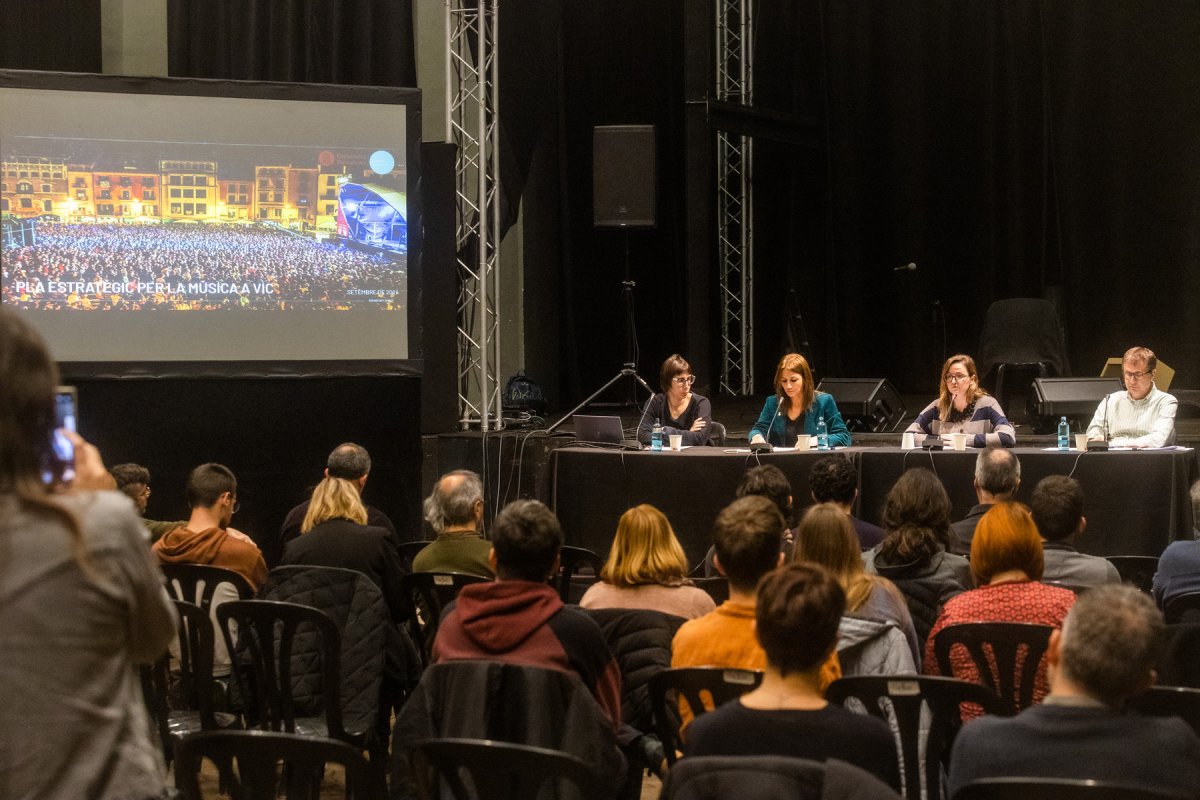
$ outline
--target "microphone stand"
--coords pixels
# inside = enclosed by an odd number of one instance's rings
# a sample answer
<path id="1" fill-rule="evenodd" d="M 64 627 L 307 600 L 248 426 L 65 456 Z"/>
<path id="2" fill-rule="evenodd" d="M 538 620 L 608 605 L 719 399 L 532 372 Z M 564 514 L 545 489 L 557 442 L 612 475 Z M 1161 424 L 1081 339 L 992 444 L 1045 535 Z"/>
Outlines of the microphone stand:
<path id="1" fill-rule="evenodd" d="M 653 397 L 654 392 L 636 371 L 637 341 L 633 293 L 636 283 L 631 279 L 629 233 L 627 228 L 624 232 L 624 277 L 622 281 L 622 301 L 625 320 L 625 333 L 626 359 L 621 370 L 598 389 L 546 429 L 547 434 L 553 433 L 568 419 L 623 378 L 630 377 Z M 636 402 L 636 386 L 632 386 L 629 398 L 630 405 Z"/>

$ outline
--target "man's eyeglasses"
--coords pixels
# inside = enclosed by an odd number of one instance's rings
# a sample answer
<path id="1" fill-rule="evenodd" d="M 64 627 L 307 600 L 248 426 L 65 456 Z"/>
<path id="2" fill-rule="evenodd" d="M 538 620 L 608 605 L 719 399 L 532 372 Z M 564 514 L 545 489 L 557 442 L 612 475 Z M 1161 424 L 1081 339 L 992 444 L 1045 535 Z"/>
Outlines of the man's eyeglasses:
<path id="1" fill-rule="evenodd" d="M 1125 379 L 1133 381 L 1138 380 L 1144 377 L 1152 375 L 1153 370 L 1148 371 L 1136 372 L 1123 371 Z"/>
<path id="2" fill-rule="evenodd" d="M 694 375 L 689 375 L 687 376 L 676 376 L 672 378 L 672 381 L 678 384 L 690 386 L 694 383 L 696 379 Z"/>
<path id="3" fill-rule="evenodd" d="M 952 375 L 954 374 L 946 376 L 946 383 L 957 383 L 970 380 L 970 375 Z"/>

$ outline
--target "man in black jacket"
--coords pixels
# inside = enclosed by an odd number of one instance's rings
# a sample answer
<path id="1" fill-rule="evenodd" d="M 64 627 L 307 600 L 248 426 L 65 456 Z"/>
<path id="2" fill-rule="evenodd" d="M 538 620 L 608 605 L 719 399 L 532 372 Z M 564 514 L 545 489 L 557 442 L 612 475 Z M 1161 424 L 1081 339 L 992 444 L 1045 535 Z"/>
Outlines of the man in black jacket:
<path id="1" fill-rule="evenodd" d="M 325 477 L 342 478 L 351 482 L 357 487 L 361 496 L 371 469 L 371 460 L 366 448 L 354 443 L 343 443 L 334 449 L 329 455 L 324 473 Z M 285 546 L 292 540 L 299 536 L 301 527 L 311 501 L 307 499 L 288 512 L 282 524 L 280 534 L 281 546 Z M 396 546 L 400 540 L 393 523 L 388 516 L 378 509 L 364 503 L 368 516 L 367 525 L 386 529 Z"/>

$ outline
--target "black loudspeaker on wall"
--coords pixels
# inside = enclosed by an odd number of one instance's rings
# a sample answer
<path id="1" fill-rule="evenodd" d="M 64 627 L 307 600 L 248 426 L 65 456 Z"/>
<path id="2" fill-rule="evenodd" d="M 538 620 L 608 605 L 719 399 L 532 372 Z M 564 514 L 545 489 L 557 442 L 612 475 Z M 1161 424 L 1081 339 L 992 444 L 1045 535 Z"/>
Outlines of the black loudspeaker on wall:
<path id="1" fill-rule="evenodd" d="M 1027 403 L 1027 415 L 1034 433 L 1042 434 L 1055 432 L 1060 418 L 1066 416 L 1073 432 L 1083 432 L 1106 394 L 1122 390 L 1121 381 L 1114 377 L 1098 378 L 1066 377 L 1062 378 L 1035 378 L 1029 392 Z"/>
<path id="2" fill-rule="evenodd" d="M 906 416 L 906 408 L 899 394 L 887 379 L 861 378 L 825 378 L 817 388 L 832 395 L 836 401 L 839 412 L 850 430 L 875 432 L 894 431 Z"/>
<path id="3" fill-rule="evenodd" d="M 656 190 L 657 184 L 655 127 L 651 125 L 619 125 L 615 126 L 595 126 L 593 130 L 593 193 L 594 227 L 651 228 L 656 226 Z"/>

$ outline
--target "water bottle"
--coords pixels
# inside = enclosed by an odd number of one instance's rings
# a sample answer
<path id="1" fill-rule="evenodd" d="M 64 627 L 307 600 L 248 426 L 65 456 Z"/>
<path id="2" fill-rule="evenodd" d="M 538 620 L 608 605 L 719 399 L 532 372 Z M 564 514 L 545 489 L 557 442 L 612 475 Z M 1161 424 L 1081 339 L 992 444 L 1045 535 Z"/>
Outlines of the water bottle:
<path id="1" fill-rule="evenodd" d="M 818 417 L 817 426 L 817 438 L 818 450 L 830 450 L 828 431 L 826 423 L 823 415 Z"/>
<path id="2" fill-rule="evenodd" d="M 651 435 L 651 451 L 662 451 L 663 447 L 663 432 L 660 420 L 657 417 L 652 428 Z"/>
<path id="3" fill-rule="evenodd" d="M 1062 416 L 1058 425 L 1057 432 L 1057 447 L 1059 451 L 1069 451 L 1070 447 L 1070 427 L 1066 417 Z"/>

